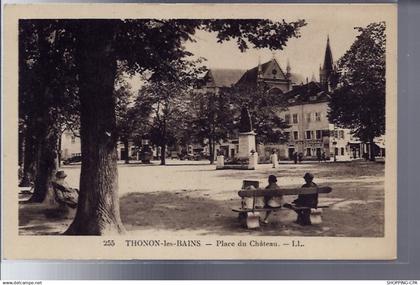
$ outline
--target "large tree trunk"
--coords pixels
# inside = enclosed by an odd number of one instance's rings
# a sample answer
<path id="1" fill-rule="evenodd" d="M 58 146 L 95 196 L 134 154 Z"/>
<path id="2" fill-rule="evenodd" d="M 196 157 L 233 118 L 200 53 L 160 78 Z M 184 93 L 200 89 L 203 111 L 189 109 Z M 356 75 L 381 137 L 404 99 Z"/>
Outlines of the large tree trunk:
<path id="1" fill-rule="evenodd" d="M 80 181 L 80 191 L 77 212 L 74 220 L 68 229 L 64 234 L 73 235 L 111 235 L 125 232 L 120 218 L 118 188 L 117 159 L 116 143 L 117 139 L 115 109 L 115 100 L 113 94 L 117 66 L 114 50 L 116 22 L 103 20 L 82 20 L 77 31 L 77 49 L 76 58 L 79 70 L 80 89 L 79 90 L 81 106 L 81 145 L 82 161 Z"/>
<path id="2" fill-rule="evenodd" d="M 40 203 L 45 201 L 48 191 L 51 191 L 51 181 L 53 180 L 58 167 L 58 157 L 57 146 L 59 133 L 58 128 L 48 116 L 43 116 L 42 122 L 39 122 L 39 126 L 40 130 L 38 138 L 37 159 L 36 175 L 33 194 L 29 200 L 29 202 L 35 202 Z"/>
<path id="3" fill-rule="evenodd" d="M 58 159 L 57 148 L 59 130 L 58 119 L 58 114 L 54 107 L 55 105 L 54 97 L 56 90 L 50 86 L 55 84 L 51 82 L 51 69 L 57 64 L 50 53 L 52 47 L 50 42 L 51 28 L 46 21 L 44 24 L 39 26 L 38 36 L 39 54 L 39 69 L 37 72 L 38 80 L 34 81 L 37 86 L 34 86 L 34 91 L 29 124 L 28 122 L 29 134 L 33 140 L 30 144 L 37 144 L 35 155 L 36 162 L 35 164 L 36 174 L 34 184 L 34 192 L 28 202 L 43 202 L 50 191 L 51 194 L 51 182 L 56 172 Z"/>

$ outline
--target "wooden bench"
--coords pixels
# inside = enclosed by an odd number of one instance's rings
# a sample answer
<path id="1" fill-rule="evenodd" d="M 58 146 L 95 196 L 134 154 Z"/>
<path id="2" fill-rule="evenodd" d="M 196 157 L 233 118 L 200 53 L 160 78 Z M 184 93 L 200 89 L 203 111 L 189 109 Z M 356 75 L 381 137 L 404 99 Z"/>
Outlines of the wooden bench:
<path id="1" fill-rule="evenodd" d="M 240 208 L 235 208 L 231 210 L 239 213 L 239 219 L 249 228 L 257 228 L 260 226 L 259 221 L 261 212 L 276 211 L 287 209 L 304 212 L 306 210 L 310 213 L 312 217 L 320 221 L 321 218 L 320 213 L 322 212 L 321 208 L 326 208 L 329 206 L 321 205 L 317 205 L 316 209 L 309 207 L 302 207 L 291 204 L 285 204 L 279 207 L 274 208 L 272 207 L 256 207 L 256 199 L 259 197 L 270 198 L 291 195 L 302 195 L 319 193 L 317 194 L 329 193 L 332 191 L 332 187 L 317 187 L 295 188 L 269 190 L 258 188 L 258 181 L 254 181 L 250 183 L 252 181 L 244 181 L 243 188 L 245 188 L 251 185 L 255 187 L 255 190 L 241 190 L 237 193 L 242 199 Z M 252 207 L 246 206 L 245 198 L 252 198 Z M 308 218 L 310 222 L 310 217 L 308 217 Z"/>

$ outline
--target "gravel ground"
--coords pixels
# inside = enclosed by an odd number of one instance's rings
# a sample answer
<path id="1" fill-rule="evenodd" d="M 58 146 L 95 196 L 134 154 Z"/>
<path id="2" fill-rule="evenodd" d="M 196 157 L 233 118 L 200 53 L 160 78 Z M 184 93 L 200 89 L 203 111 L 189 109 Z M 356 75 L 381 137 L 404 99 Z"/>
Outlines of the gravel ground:
<path id="1" fill-rule="evenodd" d="M 260 165 L 256 171 L 242 170 L 215 170 L 215 165 L 209 165 L 205 161 L 189 162 L 169 160 L 167 166 L 134 164 L 127 165 L 119 164 L 119 190 L 122 221 L 131 235 L 157 230 L 179 235 L 185 235 L 192 232 L 204 235 L 281 235 L 381 237 L 384 232 L 384 164 L 367 162 L 328 163 L 280 164 L 279 168 L 274 169 L 269 165 Z M 304 227 L 294 224 L 296 217 L 293 211 L 283 209 L 270 217 L 270 223 L 257 230 L 250 230 L 240 227 L 236 214 L 230 209 L 239 206 L 240 200 L 237 194 L 244 179 L 259 180 L 261 186 L 265 186 L 268 175 L 273 174 L 278 177 L 278 185 L 286 187 L 298 187 L 305 182 L 302 177 L 306 171 L 315 175 L 314 182 L 320 185 L 330 186 L 334 189 L 330 194 L 320 194 L 320 203 L 331 206 L 323 211 L 323 224 Z M 53 217 L 45 214 L 45 208 L 39 205 L 21 204 L 19 216 L 20 234 L 58 234 L 64 231 L 72 219 L 70 215 L 67 219 Z M 70 185 L 77 187 L 80 173 L 80 164 L 62 167 L 68 175 L 67 179 Z M 292 200 L 294 196 L 288 196 L 287 200 Z"/>

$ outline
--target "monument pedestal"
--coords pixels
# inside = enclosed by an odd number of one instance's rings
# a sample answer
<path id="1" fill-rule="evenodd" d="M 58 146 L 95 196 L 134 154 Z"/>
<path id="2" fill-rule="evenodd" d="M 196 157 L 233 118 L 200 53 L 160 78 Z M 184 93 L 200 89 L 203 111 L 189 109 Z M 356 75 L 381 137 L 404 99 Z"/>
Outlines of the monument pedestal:
<path id="1" fill-rule="evenodd" d="M 239 133 L 239 145 L 238 158 L 240 159 L 249 158 L 251 151 L 256 151 L 255 135 L 257 135 L 252 131 L 250 132 L 245 132 Z"/>

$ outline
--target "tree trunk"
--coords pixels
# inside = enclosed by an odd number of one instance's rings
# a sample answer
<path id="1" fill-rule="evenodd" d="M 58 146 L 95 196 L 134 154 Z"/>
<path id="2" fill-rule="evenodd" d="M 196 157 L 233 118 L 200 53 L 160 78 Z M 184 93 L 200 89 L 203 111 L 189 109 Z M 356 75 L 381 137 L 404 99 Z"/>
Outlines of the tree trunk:
<path id="1" fill-rule="evenodd" d="M 375 144 L 373 138 L 372 138 L 370 139 L 369 140 L 369 160 L 371 161 L 375 161 Z"/>
<path id="2" fill-rule="evenodd" d="M 38 138 L 38 149 L 37 162 L 36 175 L 34 187 L 34 191 L 29 201 L 39 203 L 44 202 L 48 192 L 51 188 L 51 181 L 53 180 L 58 167 L 58 158 L 57 147 L 59 132 L 57 127 L 54 123 L 53 119 L 49 117 L 51 115 L 47 113 L 47 115 L 42 118 L 42 122 L 39 123 L 40 132 Z"/>
<path id="3" fill-rule="evenodd" d="M 19 187 L 29 187 L 34 180 L 35 176 L 35 165 L 36 159 L 35 159 L 37 152 L 37 147 L 34 131 L 33 123 L 29 122 L 25 130 L 24 138 L 23 161 L 23 176 L 20 182 Z"/>
<path id="4" fill-rule="evenodd" d="M 212 147 L 213 151 L 212 155 L 212 159 L 211 164 L 213 164 L 215 160 L 215 149 L 216 143 L 213 139 Z"/>
<path id="5" fill-rule="evenodd" d="M 129 143 L 127 139 L 124 139 L 124 146 L 126 155 L 124 161 L 125 159 L 125 164 L 129 164 L 130 157 L 129 156 Z"/>
<path id="6" fill-rule="evenodd" d="M 117 139 L 115 109 L 115 100 L 113 93 L 117 66 L 114 50 L 116 22 L 104 20 L 81 20 L 76 32 L 77 42 L 76 60 L 79 70 L 79 90 L 81 106 L 81 147 L 82 159 L 79 200 L 75 219 L 64 234 L 71 235 L 111 235 L 125 232 L 120 218 L 118 188 L 117 159 Z"/>
<path id="7" fill-rule="evenodd" d="M 161 143 L 161 165 L 165 165 L 166 163 L 166 147 L 167 139 L 166 141 L 167 136 L 166 127 L 166 118 L 163 119 L 162 133 L 161 138 L 162 138 Z"/>
<path id="8" fill-rule="evenodd" d="M 161 161 L 160 165 L 165 165 L 166 163 L 166 143 L 162 143 L 160 146 L 161 148 L 160 155 Z"/>
<path id="9" fill-rule="evenodd" d="M 36 202 L 40 203 L 44 201 L 48 193 L 52 193 L 51 182 L 57 170 L 58 155 L 57 150 L 58 138 L 60 131 L 60 126 L 58 123 L 58 114 L 54 107 L 56 103 L 54 99 L 55 95 L 54 83 L 51 83 L 51 79 L 50 68 L 54 67 L 56 63 L 50 54 L 51 46 L 50 41 L 48 37 L 51 31 L 48 23 L 43 22 L 46 24 L 41 26 L 38 37 L 39 53 L 39 66 L 42 67 L 38 72 L 39 79 L 36 81 L 37 87 L 34 88 L 34 97 L 32 103 L 31 120 L 28 125 L 31 130 L 30 133 L 35 141 L 31 142 L 37 144 L 36 154 L 36 174 L 34 184 L 34 191 L 28 202 Z"/>
<path id="10" fill-rule="evenodd" d="M 208 145 L 209 143 L 209 158 L 210 164 L 213 164 L 214 162 L 214 146 L 213 141 L 211 137 L 209 137 L 208 140 L 209 140 Z"/>
<path id="11" fill-rule="evenodd" d="M 61 150 L 62 138 L 62 134 L 64 133 L 60 132 L 59 134 L 57 147 L 58 159 L 58 168 L 62 167 L 61 166 L 62 154 L 61 155 L 62 148 Z"/>

